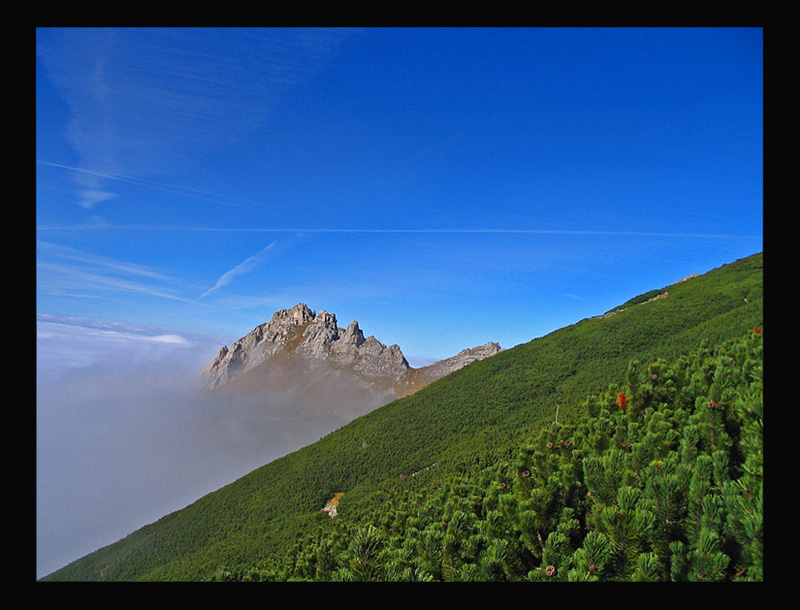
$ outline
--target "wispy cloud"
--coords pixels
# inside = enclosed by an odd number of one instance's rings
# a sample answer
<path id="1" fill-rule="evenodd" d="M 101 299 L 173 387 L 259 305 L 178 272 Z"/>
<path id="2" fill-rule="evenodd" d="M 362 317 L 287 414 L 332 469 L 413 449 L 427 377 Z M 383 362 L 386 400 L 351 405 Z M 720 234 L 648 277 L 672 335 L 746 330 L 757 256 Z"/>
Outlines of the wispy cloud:
<path id="1" fill-rule="evenodd" d="M 72 116 L 64 136 L 86 170 L 76 176 L 78 203 L 88 209 L 112 198 L 114 193 L 102 183 L 112 176 L 152 177 L 182 170 L 212 152 L 254 135 L 286 91 L 298 86 L 328 62 L 351 32 L 345 29 L 181 28 L 42 28 L 37 30 L 37 50 L 45 76 L 66 103 Z"/>
<path id="2" fill-rule="evenodd" d="M 85 188 L 80 188 L 75 192 L 78 196 L 78 204 L 85 209 L 92 209 L 99 204 L 115 198 L 117 194 L 104 188 L 98 178 L 90 176 L 84 176 L 85 179 L 78 179 L 76 182 Z"/>
<path id="3" fill-rule="evenodd" d="M 324 233 L 357 234 L 362 233 L 393 234 L 504 234 L 570 236 L 587 236 L 685 238 L 745 239 L 758 240 L 763 239 L 762 235 L 733 234 L 725 233 L 663 232 L 595 230 L 503 228 L 363 228 L 314 228 L 302 227 L 288 228 L 266 227 L 208 227 L 198 226 L 112 225 L 103 228 L 121 231 L 207 232 L 232 233 L 284 233 L 303 234 Z M 45 226 L 37 227 L 38 230 L 80 230 L 101 228 L 94 225 L 90 226 Z"/>
<path id="4" fill-rule="evenodd" d="M 193 288 L 176 278 L 153 268 L 97 255 L 77 249 L 66 247 L 49 242 L 39 241 L 37 245 L 37 278 L 38 290 L 41 294 L 60 295 L 87 298 L 110 298 L 121 293 L 145 295 L 172 300 L 194 303 L 194 300 L 185 297 L 179 292 Z"/>
<path id="5" fill-rule="evenodd" d="M 201 300 L 209 294 L 231 283 L 237 277 L 248 273 L 262 263 L 267 253 L 275 247 L 277 242 L 275 240 L 258 253 L 248 258 L 220 276 L 215 285 L 201 294 L 198 300 Z"/>
<path id="6" fill-rule="evenodd" d="M 130 275 L 146 277 L 161 280 L 172 280 L 172 278 L 149 267 L 97 255 L 74 248 L 63 246 L 51 242 L 37 241 L 37 250 L 39 254 L 57 257 L 64 260 L 68 260 L 104 268 Z"/>
<path id="7" fill-rule="evenodd" d="M 77 192 L 82 196 L 80 203 L 81 207 L 93 208 L 96 204 L 116 196 L 114 193 L 102 190 L 99 188 L 100 180 L 107 180 L 126 183 L 145 188 L 221 204 L 227 206 L 232 206 L 257 211 L 269 211 L 264 205 L 254 201 L 239 197 L 172 184 L 145 179 L 100 172 L 51 162 L 45 160 L 37 159 L 36 164 L 70 171 L 84 177 L 85 180 L 76 179 L 76 182 L 83 182 L 88 187 Z"/>

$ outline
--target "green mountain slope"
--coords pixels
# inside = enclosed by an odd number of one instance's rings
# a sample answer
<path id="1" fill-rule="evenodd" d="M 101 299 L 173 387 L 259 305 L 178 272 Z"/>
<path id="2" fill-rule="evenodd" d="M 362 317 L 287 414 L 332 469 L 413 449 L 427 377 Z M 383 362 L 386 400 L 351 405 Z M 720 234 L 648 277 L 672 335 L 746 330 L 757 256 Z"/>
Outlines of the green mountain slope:
<path id="1" fill-rule="evenodd" d="M 42 580 L 195 580 L 212 578 L 223 570 L 235 571 L 282 561 L 288 549 L 308 532 L 364 522 L 386 512 L 406 489 L 440 485 L 467 472 L 476 472 L 516 457 L 520 446 L 558 420 L 561 426 L 580 419 L 587 396 L 603 392 L 612 384 L 624 384 L 631 361 L 648 362 L 682 357 L 703 345 L 715 346 L 737 338 L 763 324 L 763 256 L 758 254 L 677 284 L 635 298 L 604 316 L 583 321 L 469 366 L 434 383 L 414 395 L 393 402 L 361 418 L 305 448 L 266 465 L 227 486 L 113 544 L 76 561 Z M 334 495 L 342 493 L 338 518 L 331 519 L 321 510 Z"/>
<path id="2" fill-rule="evenodd" d="M 501 460 L 486 468 L 466 468 L 439 479 L 431 479 L 431 469 L 419 472 L 419 477 L 394 489 L 390 501 L 355 520 L 346 507 L 346 517 L 316 528 L 278 559 L 265 565 L 220 571 L 216 581 L 377 581 L 400 582 L 463 581 L 547 581 L 551 582 L 612 581 L 688 582 L 763 581 L 763 329 L 755 328 L 739 338 L 696 350 L 677 359 L 630 365 L 624 384 L 583 401 L 584 415 L 572 423 L 546 422 L 519 446 L 514 460 Z"/>

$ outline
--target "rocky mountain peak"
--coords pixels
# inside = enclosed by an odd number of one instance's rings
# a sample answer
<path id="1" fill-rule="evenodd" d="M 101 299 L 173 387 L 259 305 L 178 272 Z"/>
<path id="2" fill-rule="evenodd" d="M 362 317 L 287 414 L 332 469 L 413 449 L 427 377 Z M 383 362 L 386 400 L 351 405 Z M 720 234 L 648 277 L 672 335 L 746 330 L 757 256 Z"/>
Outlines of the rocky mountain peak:
<path id="1" fill-rule="evenodd" d="M 412 369 L 403 381 L 404 389 L 404 394 L 409 394 L 434 381 L 458 370 L 473 362 L 485 359 L 503 351 L 500 345 L 495 342 L 489 342 L 483 345 L 465 349 L 454 356 L 436 362 L 427 366 L 416 369 Z"/>
<path id="2" fill-rule="evenodd" d="M 328 363 L 335 366 L 346 366 L 367 377 L 387 378 L 394 381 L 404 376 L 410 367 L 399 347 L 394 345 L 388 347 L 371 336 L 366 338 L 357 321 L 351 322 L 346 329 L 338 327 L 336 315 L 322 310 L 316 313 L 302 302 L 290 309 L 283 309 L 275 312 L 269 322 L 258 326 L 229 347 L 222 347 L 215 358 L 202 370 L 199 384 L 209 390 L 227 384 L 237 376 L 275 360 L 285 363 L 289 360 L 303 359 Z"/>
<path id="3" fill-rule="evenodd" d="M 266 375 L 268 369 L 296 366 L 314 364 L 317 374 L 327 374 L 337 371 L 353 375 L 362 383 L 372 384 L 393 395 L 404 395 L 472 362 L 491 356 L 501 350 L 496 342 L 465 350 L 453 357 L 419 369 L 411 368 L 398 345 L 386 346 L 373 336 L 365 337 L 357 321 L 353 321 L 345 328 L 339 327 L 335 314 L 322 310 L 317 313 L 301 302 L 292 308 L 276 311 L 269 322 L 258 326 L 229 347 L 223 346 L 213 360 L 207 364 L 200 374 L 199 384 L 203 389 L 210 390 L 228 385 L 245 376 L 251 386 L 261 370 Z"/>
<path id="4" fill-rule="evenodd" d="M 339 339 L 345 344 L 350 344 L 356 346 L 360 346 L 365 340 L 363 332 L 359 327 L 358 321 L 352 321 Z"/>
<path id="5" fill-rule="evenodd" d="M 274 313 L 272 317 L 272 321 L 280 322 L 283 321 L 289 321 L 290 323 L 303 324 L 311 321 L 315 319 L 316 315 L 306 304 L 301 303 L 287 310 L 280 310 Z"/>

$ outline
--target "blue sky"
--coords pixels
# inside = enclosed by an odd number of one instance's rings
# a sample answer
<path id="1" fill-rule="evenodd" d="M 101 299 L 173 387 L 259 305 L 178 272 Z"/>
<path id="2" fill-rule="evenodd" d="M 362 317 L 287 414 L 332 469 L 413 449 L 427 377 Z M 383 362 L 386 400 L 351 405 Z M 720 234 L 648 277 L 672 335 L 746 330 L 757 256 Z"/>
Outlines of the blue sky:
<path id="1" fill-rule="evenodd" d="M 634 296 L 763 250 L 763 34 L 761 29 L 117 29 L 41 28 L 36 35 L 37 427 L 37 575 L 42 575 L 341 425 L 327 413 L 296 423 L 279 423 L 247 405 L 225 405 L 225 415 L 187 400 L 187 385 L 217 350 L 269 319 L 274 311 L 301 303 L 337 314 L 341 327 L 354 320 L 385 344 L 398 343 L 413 365 L 493 340 L 508 348 L 612 308 Z"/>
<path id="2" fill-rule="evenodd" d="M 336 313 L 344 325 L 353 319 L 385 343 L 399 343 L 408 356 L 446 357 L 463 348 L 495 339 L 507 348 L 605 310 L 633 295 L 762 250 L 763 61 L 761 29 L 195 29 L 43 29 L 37 30 L 37 210 L 38 312 L 239 337 L 280 309 L 300 302 Z"/>

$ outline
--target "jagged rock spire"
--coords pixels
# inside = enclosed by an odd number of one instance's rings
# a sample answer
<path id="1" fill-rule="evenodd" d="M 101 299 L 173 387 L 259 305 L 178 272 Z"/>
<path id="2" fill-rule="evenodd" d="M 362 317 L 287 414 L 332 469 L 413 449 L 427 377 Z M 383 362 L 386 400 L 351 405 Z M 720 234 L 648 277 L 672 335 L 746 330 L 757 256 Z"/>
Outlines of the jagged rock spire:
<path id="1" fill-rule="evenodd" d="M 490 356 L 500 351 L 500 345 L 493 343 L 466 350 L 451 358 L 420 369 L 411 369 L 399 346 L 395 345 L 386 346 L 373 336 L 365 337 L 357 321 L 352 321 L 346 329 L 340 328 L 335 315 L 322 310 L 316 313 L 305 304 L 300 303 L 289 309 L 283 309 L 275 312 L 269 322 L 258 326 L 229 347 L 222 347 L 216 356 L 201 372 L 199 384 L 202 388 L 209 390 L 226 385 L 244 373 L 278 360 L 284 365 L 292 361 L 323 363 L 330 367 L 344 367 L 364 378 L 379 383 L 398 394 L 405 394 L 470 363 Z"/>

